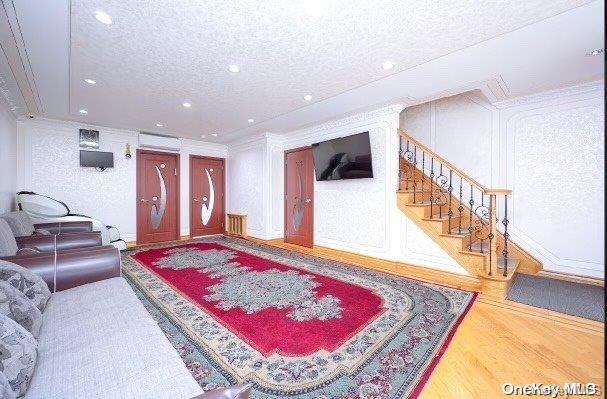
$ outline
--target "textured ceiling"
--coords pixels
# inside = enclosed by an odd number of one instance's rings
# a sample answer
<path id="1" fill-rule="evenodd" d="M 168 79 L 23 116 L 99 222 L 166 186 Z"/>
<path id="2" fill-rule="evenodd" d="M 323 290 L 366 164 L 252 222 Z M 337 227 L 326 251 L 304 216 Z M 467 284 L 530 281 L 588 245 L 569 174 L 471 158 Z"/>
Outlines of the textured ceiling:
<path id="1" fill-rule="evenodd" d="M 80 108 L 87 108 L 91 118 L 98 122 L 145 130 L 159 130 L 154 123 L 163 122 L 165 131 L 195 138 L 214 132 L 224 134 L 248 126 L 247 119 L 254 118 L 257 123 L 308 105 L 302 98 L 304 94 L 312 94 L 316 102 L 416 65 L 559 13 L 588 2 L 581 0 L 476 1 L 472 0 L 434 1 L 402 0 L 386 1 L 250 1 L 199 1 L 71 0 L 70 115 L 77 115 Z M 113 25 L 103 25 L 93 17 L 99 6 L 113 18 Z M 387 59 L 394 61 L 397 67 L 390 71 L 382 70 L 381 63 Z M 242 71 L 234 75 L 226 70 L 229 64 L 237 64 Z M 95 79 L 99 84 L 90 87 L 82 81 L 86 78 Z M 193 103 L 191 110 L 181 106 L 184 100 Z"/>

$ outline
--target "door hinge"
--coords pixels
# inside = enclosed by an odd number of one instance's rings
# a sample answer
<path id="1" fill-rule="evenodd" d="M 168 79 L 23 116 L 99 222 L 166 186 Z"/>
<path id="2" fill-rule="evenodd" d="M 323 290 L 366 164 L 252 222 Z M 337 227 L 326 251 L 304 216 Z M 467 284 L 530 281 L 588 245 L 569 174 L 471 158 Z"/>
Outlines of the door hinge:
<path id="1" fill-rule="evenodd" d="M 174 172 L 175 176 L 177 176 L 177 170 L 175 167 Z"/>

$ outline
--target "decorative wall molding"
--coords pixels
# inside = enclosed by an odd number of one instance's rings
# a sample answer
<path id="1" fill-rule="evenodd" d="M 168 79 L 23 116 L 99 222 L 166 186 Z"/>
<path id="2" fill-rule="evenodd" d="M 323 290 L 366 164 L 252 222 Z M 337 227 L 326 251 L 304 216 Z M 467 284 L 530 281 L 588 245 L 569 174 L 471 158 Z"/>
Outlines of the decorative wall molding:
<path id="1" fill-rule="evenodd" d="M 482 106 L 482 110 L 456 106 L 450 110 L 444 110 L 461 116 L 457 125 L 450 129 L 436 127 L 437 103 L 451 100 L 447 98 L 416 106 L 424 112 L 403 113 L 402 126 L 411 134 L 416 135 L 416 131 L 406 128 L 409 123 L 419 129 L 421 141 L 428 141 L 431 148 L 436 149 L 440 136 L 457 146 L 460 141 L 464 143 L 458 151 L 451 151 L 448 157 L 440 151 L 436 151 L 458 166 L 465 165 L 471 158 L 478 157 L 478 151 L 470 151 L 470 143 L 486 140 L 484 131 L 491 136 L 490 148 L 486 150 L 490 157 L 483 167 L 491 169 L 491 182 L 478 178 L 483 184 L 510 188 L 514 190 L 509 202 L 509 230 L 513 239 L 543 262 L 545 270 L 602 277 L 604 268 L 604 255 L 599 256 L 603 243 L 602 222 L 604 218 L 603 197 L 596 198 L 598 190 L 592 191 L 594 198 L 579 198 L 566 194 L 577 191 L 587 190 L 595 185 L 586 178 L 591 175 L 598 181 L 603 181 L 604 173 L 601 160 L 595 160 L 599 155 L 579 157 L 595 148 L 594 154 L 602 153 L 600 146 L 604 141 L 604 81 L 596 81 L 491 104 L 477 92 L 465 93 L 457 96 Z M 515 148 L 515 142 L 523 130 L 537 135 L 540 129 L 548 129 L 545 134 L 529 143 L 533 147 L 525 157 L 532 163 L 526 166 L 516 166 L 515 155 L 520 149 Z M 534 173 L 540 166 L 550 172 L 537 182 L 544 188 L 541 194 L 528 192 L 527 188 L 515 185 L 515 179 L 533 179 Z M 577 233 L 580 227 L 563 220 L 563 212 L 577 220 L 582 218 L 593 233 Z M 472 129 L 485 110 L 492 112 L 492 123 L 485 129 Z M 565 150 L 555 159 L 542 161 L 542 165 L 533 166 L 533 158 L 541 159 L 542 154 L 560 149 Z M 584 254 L 566 257 L 548 248 L 560 248 L 561 253 L 575 253 L 574 248 L 579 248 L 583 241 Z M 525 225 L 540 229 L 541 234 L 525 231 Z M 590 220 L 588 206 L 596 213 L 594 219 Z M 555 120 L 555 126 L 543 126 L 550 120 Z M 469 138 L 459 131 L 475 133 Z M 565 126 L 574 134 L 563 134 Z M 556 228 L 550 220 L 561 220 Z M 570 181 L 565 179 L 568 175 L 574 178 Z M 593 260 L 583 258 L 594 255 Z M 529 206 L 537 207 L 534 213 Z M 557 243 L 558 237 L 566 237 Z"/>
<path id="2" fill-rule="evenodd" d="M 588 94 L 593 95 L 600 94 L 604 94 L 604 80 L 599 80 L 552 90 L 544 91 L 537 93 L 518 97 L 498 102 L 492 104 L 497 108 L 502 109 L 528 105 L 548 101 L 557 100 L 560 98 L 566 98 L 571 96 Z"/>
<path id="3" fill-rule="evenodd" d="M 18 135 L 18 189 L 41 191 L 49 195 L 65 201 L 76 212 L 90 215 L 119 228 L 121 235 L 131 241 L 135 241 L 136 227 L 136 199 L 135 195 L 136 171 L 136 153 L 134 149 L 138 148 L 138 132 L 130 130 L 123 130 L 94 125 L 40 118 L 33 119 L 25 118 L 17 121 Z M 226 158 L 228 148 L 224 145 L 193 140 L 184 140 L 180 152 L 180 217 L 181 235 L 189 235 L 189 154 Z M 100 150 L 114 152 L 115 168 L 100 172 L 79 167 L 78 128 L 88 128 L 100 131 Z M 127 161 L 124 157 L 125 147 L 127 143 L 131 144 L 132 158 Z M 230 170 L 226 165 L 226 173 Z"/>

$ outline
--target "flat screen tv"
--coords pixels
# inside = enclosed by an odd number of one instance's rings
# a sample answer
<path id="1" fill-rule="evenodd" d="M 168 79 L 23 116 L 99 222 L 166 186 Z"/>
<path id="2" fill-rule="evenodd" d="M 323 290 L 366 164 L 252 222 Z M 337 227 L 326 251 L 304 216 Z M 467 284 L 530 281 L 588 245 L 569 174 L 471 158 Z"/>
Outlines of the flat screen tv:
<path id="1" fill-rule="evenodd" d="M 373 178 L 372 157 L 370 146 L 369 132 L 361 133 L 318 143 L 312 144 L 315 170 L 316 180 L 321 181 L 348 179 Z"/>
<path id="2" fill-rule="evenodd" d="M 80 167 L 95 167 L 104 169 L 107 168 L 113 168 L 114 164 L 113 153 L 111 152 L 90 151 L 84 150 L 80 150 Z"/>

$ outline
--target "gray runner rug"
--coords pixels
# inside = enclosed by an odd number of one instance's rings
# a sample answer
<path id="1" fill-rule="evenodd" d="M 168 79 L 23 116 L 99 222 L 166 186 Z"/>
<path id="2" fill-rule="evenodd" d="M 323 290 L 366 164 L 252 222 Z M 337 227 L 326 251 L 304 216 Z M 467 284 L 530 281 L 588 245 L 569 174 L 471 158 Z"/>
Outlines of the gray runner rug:
<path id="1" fill-rule="evenodd" d="M 538 276 L 518 274 L 507 295 L 507 299 L 520 303 L 551 310 L 571 315 L 604 322 L 605 318 L 604 301 L 604 287 Z"/>

